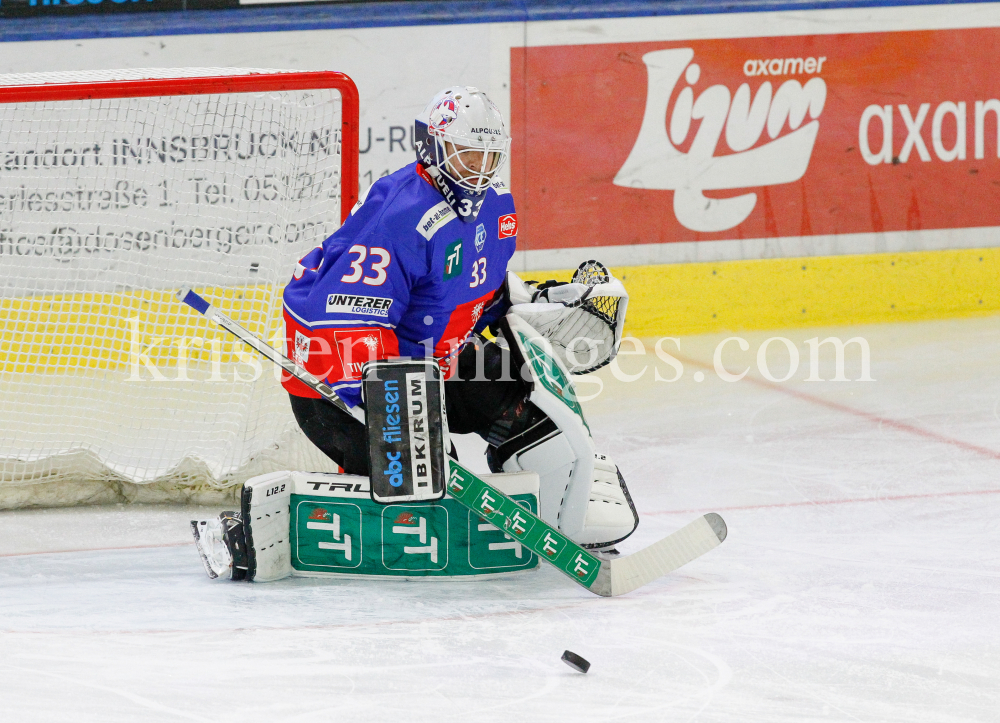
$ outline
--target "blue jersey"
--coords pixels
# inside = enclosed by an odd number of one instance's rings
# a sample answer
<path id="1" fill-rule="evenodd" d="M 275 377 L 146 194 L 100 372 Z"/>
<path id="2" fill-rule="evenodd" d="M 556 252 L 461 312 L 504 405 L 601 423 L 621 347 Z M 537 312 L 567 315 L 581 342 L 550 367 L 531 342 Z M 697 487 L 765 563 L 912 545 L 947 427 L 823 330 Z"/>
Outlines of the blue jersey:
<path id="1" fill-rule="evenodd" d="M 284 290 L 287 355 L 326 382 L 352 407 L 360 402 L 360 369 L 366 361 L 395 356 L 436 357 L 447 375 L 457 353 L 473 331 L 482 329 L 507 311 L 502 289 L 508 263 L 516 247 L 517 219 L 511 194 L 500 180 L 493 180 L 474 222 L 463 222 L 442 196 L 421 166 L 414 163 L 374 183 L 341 228 L 298 262 L 293 278 Z M 293 378 L 283 384 L 292 395 L 317 397 L 316 393 Z"/>

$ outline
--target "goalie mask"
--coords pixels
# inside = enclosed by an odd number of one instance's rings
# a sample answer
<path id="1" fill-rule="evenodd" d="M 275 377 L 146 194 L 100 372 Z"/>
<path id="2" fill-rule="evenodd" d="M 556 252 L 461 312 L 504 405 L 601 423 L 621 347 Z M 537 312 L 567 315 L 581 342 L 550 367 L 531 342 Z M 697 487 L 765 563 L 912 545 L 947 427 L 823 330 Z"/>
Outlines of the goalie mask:
<path id="1" fill-rule="evenodd" d="M 510 139 L 503 122 L 502 114 L 481 90 L 466 86 L 453 86 L 438 93 L 427 107 L 415 120 L 415 142 L 417 159 L 434 181 L 448 203 L 464 222 L 474 222 L 493 179 L 506 160 L 509 153 Z"/>

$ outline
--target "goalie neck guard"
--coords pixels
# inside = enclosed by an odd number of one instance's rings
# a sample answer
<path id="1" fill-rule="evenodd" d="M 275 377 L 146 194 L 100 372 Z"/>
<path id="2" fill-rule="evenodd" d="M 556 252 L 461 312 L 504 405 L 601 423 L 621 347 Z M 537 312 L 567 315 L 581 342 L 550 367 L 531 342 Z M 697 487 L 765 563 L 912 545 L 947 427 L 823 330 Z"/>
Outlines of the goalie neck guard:
<path id="1" fill-rule="evenodd" d="M 421 114 L 415 120 L 414 131 L 417 160 L 426 170 L 445 199 L 462 221 L 469 223 L 474 221 L 493 179 L 505 162 L 509 153 L 510 141 L 501 113 L 483 92 L 474 87 L 453 86 L 438 93 Z"/>

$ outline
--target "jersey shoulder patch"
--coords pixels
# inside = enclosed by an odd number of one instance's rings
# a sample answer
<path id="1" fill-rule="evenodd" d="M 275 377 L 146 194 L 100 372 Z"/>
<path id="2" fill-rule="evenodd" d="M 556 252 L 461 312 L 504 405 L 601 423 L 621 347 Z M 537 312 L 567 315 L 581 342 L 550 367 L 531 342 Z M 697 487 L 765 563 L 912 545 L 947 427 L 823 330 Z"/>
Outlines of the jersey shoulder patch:
<path id="1" fill-rule="evenodd" d="M 442 201 L 429 209 L 423 216 L 418 223 L 416 229 L 426 240 L 430 241 L 437 231 L 452 220 L 457 218 L 457 214 L 453 211 L 447 202 L 442 200 Z"/>
<path id="2" fill-rule="evenodd" d="M 501 178 L 496 178 L 492 181 L 491 186 L 497 195 L 503 195 L 511 192 Z"/>

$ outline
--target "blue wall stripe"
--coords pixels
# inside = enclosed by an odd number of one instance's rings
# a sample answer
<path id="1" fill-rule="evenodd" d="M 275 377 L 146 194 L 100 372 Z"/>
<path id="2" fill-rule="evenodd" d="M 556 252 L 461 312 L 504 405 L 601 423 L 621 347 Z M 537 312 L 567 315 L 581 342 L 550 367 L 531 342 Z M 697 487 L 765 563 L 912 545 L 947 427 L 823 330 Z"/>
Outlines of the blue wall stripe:
<path id="1" fill-rule="evenodd" d="M 55 15 L 41 17 L 0 19 L 0 42 L 71 39 L 255 32 L 468 23 L 509 22 L 684 15 L 722 13 L 951 4 L 968 4 L 957 0 L 711 0 L 442 0 L 371 2 L 266 6 L 252 6 L 223 10 L 193 10 L 182 12 L 158 12 Z M 985 3 L 991 0 L 971 0 Z"/>

